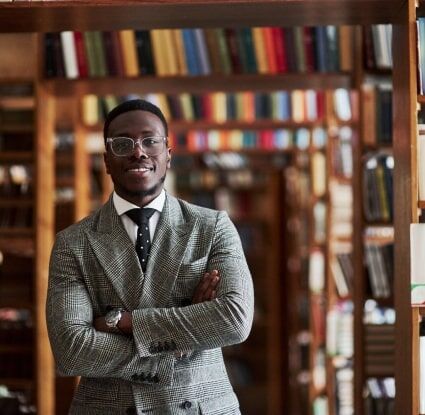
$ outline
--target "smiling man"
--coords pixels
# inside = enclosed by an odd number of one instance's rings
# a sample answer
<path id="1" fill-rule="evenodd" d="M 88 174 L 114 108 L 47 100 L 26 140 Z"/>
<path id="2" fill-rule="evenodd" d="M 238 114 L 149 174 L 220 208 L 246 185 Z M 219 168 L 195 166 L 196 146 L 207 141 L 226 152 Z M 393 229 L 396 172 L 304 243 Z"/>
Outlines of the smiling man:
<path id="1" fill-rule="evenodd" d="M 163 187 L 167 171 L 170 167 L 171 151 L 168 145 L 168 124 L 159 108 L 144 100 L 132 100 L 119 105 L 108 114 L 104 125 L 105 151 L 104 158 L 106 169 L 114 184 L 114 191 L 105 205 L 89 216 L 58 234 L 51 254 L 47 308 L 47 320 L 50 339 L 59 374 L 82 377 L 69 410 L 73 415 L 172 414 L 239 414 L 239 404 L 228 379 L 220 348 L 244 341 L 250 332 L 253 314 L 253 292 L 252 281 L 237 232 L 226 213 L 195 206 L 168 194 Z"/>

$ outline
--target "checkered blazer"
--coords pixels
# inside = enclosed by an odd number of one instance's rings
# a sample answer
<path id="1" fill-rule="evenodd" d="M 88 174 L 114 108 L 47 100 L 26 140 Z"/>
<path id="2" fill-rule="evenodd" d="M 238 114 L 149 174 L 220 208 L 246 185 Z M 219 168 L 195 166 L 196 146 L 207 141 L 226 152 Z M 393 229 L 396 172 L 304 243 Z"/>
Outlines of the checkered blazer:
<path id="1" fill-rule="evenodd" d="M 155 232 L 146 273 L 142 271 L 134 248 L 113 205 L 112 198 L 100 209 L 83 220 L 58 233 L 51 256 L 46 312 L 49 335 L 59 374 L 70 376 L 82 376 L 73 400 L 70 415 L 142 414 L 160 415 L 169 414 L 239 414 L 238 402 L 228 379 L 221 352 L 222 347 L 244 341 L 250 332 L 253 314 L 253 288 L 250 274 L 236 229 L 226 213 L 195 206 L 167 194 L 165 205 Z M 96 331 L 93 327 L 94 318 L 105 315 L 110 306 L 132 311 L 133 323 L 133 337 Z M 193 292 L 205 272 L 218 269 L 221 277 L 216 300 L 190 305 Z M 175 350 L 188 352 L 181 358 L 175 357 Z"/>

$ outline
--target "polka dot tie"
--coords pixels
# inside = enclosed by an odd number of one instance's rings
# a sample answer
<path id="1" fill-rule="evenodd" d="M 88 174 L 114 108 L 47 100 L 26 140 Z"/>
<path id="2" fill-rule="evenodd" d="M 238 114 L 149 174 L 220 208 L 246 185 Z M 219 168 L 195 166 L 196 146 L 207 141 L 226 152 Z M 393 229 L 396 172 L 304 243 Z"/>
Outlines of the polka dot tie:
<path id="1" fill-rule="evenodd" d="M 135 247 L 143 272 L 145 272 L 149 255 L 151 245 L 149 227 L 149 219 L 154 213 L 156 209 L 148 208 L 137 208 L 129 210 L 125 213 L 138 226 L 137 233 L 137 237 Z"/>

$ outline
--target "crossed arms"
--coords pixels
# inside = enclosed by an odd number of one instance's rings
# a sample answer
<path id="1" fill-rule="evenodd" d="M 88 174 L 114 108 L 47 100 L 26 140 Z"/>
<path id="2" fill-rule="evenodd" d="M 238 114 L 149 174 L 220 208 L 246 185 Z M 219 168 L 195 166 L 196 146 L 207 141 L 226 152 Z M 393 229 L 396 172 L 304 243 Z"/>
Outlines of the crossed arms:
<path id="1" fill-rule="evenodd" d="M 93 303 L 81 274 L 78 254 L 81 244 L 68 240 L 66 233 L 58 236 L 52 253 L 47 304 L 47 319 L 49 334 L 58 369 L 61 374 L 70 376 L 115 377 L 131 380 L 134 373 L 141 368 L 145 371 L 159 374 L 159 383 L 169 384 L 175 356 L 170 352 L 153 351 L 151 345 L 160 342 L 175 342 L 177 350 L 204 350 L 222 347 L 245 340 L 251 328 L 253 312 L 253 291 L 251 278 L 236 230 L 226 214 L 219 213 L 217 219 L 215 234 L 208 260 L 208 269 L 219 271 L 220 283 L 215 279 L 216 273 L 212 271 L 194 292 L 191 305 L 183 307 L 137 309 L 127 316 L 122 330 L 133 334 L 132 337 L 103 331 L 101 327 L 103 316 L 94 315 Z"/>

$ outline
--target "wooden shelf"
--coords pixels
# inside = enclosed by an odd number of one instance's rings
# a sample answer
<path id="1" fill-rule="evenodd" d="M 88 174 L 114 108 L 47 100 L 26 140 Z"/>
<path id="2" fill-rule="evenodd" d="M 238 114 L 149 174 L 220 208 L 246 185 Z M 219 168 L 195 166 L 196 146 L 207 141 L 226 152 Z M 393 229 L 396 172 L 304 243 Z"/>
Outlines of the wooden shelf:
<path id="1" fill-rule="evenodd" d="M 102 95 L 110 94 L 123 95 L 130 93 L 148 93 L 161 92 L 169 94 L 174 94 L 186 92 L 197 93 L 204 93 L 210 91 L 244 91 L 248 89 L 254 91 L 291 90 L 295 88 L 316 89 L 350 88 L 352 84 L 352 78 L 350 74 L 338 73 L 329 73 L 325 74 L 313 73 L 306 74 L 298 73 L 286 73 L 288 74 L 268 75 L 246 74 L 222 75 L 216 74 L 208 76 L 170 76 L 166 77 L 148 76 L 137 78 L 123 78 L 109 77 L 71 80 L 67 79 L 45 79 L 43 83 L 49 92 L 59 97 L 73 94 L 82 95 L 92 93 Z"/>
<path id="2" fill-rule="evenodd" d="M 6 162 L 9 164 L 14 164 L 22 162 L 31 162 L 34 160 L 34 156 L 32 152 L 22 151 L 2 151 L 4 152 L 0 152 L 0 162 Z"/>
<path id="3" fill-rule="evenodd" d="M 0 227 L 0 239 L 2 239 L 4 235 L 15 236 L 31 236 L 35 233 L 33 228 L 21 227 Z"/>
<path id="4" fill-rule="evenodd" d="M 34 350 L 33 346 L 29 344 L 25 345 L 20 344 L 2 345 L 4 344 L 0 345 L 0 356 L 2 352 L 3 353 L 10 353 L 23 354 L 32 353 Z"/>
<path id="5" fill-rule="evenodd" d="M 31 198 L 26 197 L 22 197 L 18 198 L 6 195 L 2 195 L 2 199 L 0 199 L 0 207 L 12 207 L 16 206 L 23 207 L 30 207 L 34 205 L 34 200 Z"/>
<path id="6" fill-rule="evenodd" d="M 2 377 L 4 378 L 0 378 L 0 384 L 3 384 L 13 389 L 17 388 L 20 389 L 30 389 L 34 388 L 35 385 L 33 380 L 24 378 L 22 379 L 18 378 L 14 378 Z"/>
<path id="7" fill-rule="evenodd" d="M 150 0 L 117 1 L 111 0 L 95 1 L 85 0 L 68 1 L 18 2 L 0 4 L 0 27 L 2 32 L 44 32 L 68 30 L 99 30 L 198 27 L 230 27 L 304 25 L 385 23 L 398 22 L 402 19 L 401 10 L 404 4 L 404 0 L 287 0 L 283 1 L 267 0 L 263 1 L 243 0 L 176 0 L 172 1 Z"/>
<path id="8" fill-rule="evenodd" d="M 218 130 L 228 130 L 232 129 L 245 130 L 259 130 L 283 128 L 288 128 L 292 129 L 301 128 L 312 128 L 325 125 L 323 120 L 298 122 L 290 121 L 264 120 L 256 120 L 252 122 L 239 120 L 232 120 L 221 123 L 211 122 L 199 120 L 194 121 L 174 121 L 170 122 L 170 129 L 175 133 L 197 130 L 209 130 L 213 129 Z"/>
<path id="9" fill-rule="evenodd" d="M 35 101 L 33 97 L 15 97 L 9 96 L 11 97 L 0 97 L 0 109 L 17 110 L 15 109 L 22 110 L 33 110 L 35 107 Z"/>
<path id="10" fill-rule="evenodd" d="M 418 201 L 418 208 L 423 209 L 425 209 L 425 201 Z"/>

